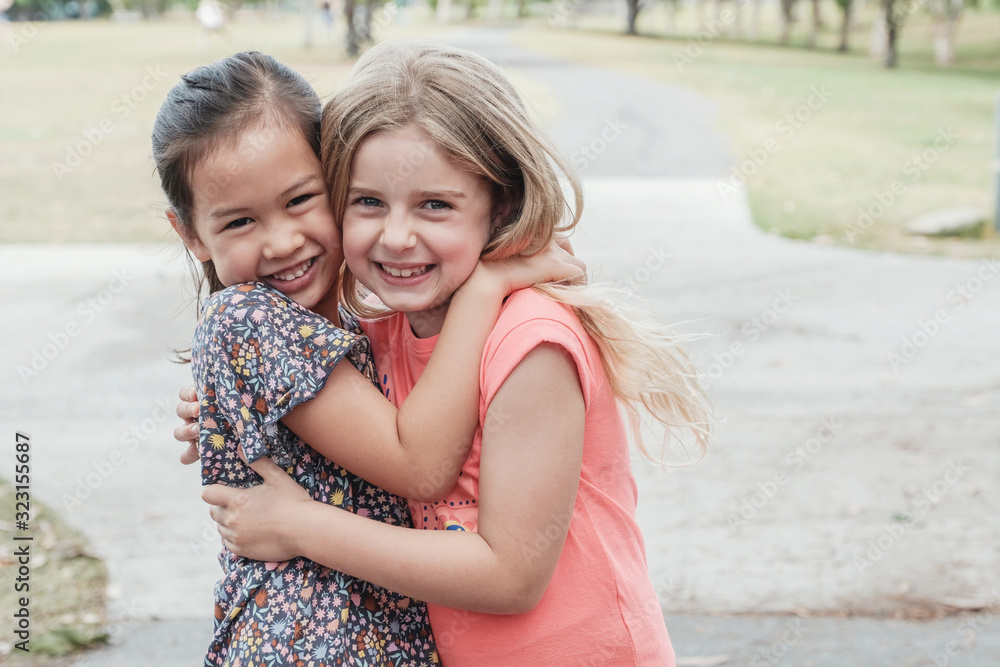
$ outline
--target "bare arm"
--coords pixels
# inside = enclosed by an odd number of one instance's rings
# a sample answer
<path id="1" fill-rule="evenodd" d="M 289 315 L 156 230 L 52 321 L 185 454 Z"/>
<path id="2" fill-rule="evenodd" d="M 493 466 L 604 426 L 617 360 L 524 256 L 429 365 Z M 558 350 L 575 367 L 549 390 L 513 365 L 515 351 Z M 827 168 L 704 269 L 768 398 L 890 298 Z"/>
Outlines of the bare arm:
<path id="1" fill-rule="evenodd" d="M 479 376 L 483 349 L 499 315 L 503 299 L 513 290 L 546 280 L 572 277 L 580 272 L 577 261 L 554 245 L 532 258 L 510 262 L 481 262 L 466 283 L 455 293 L 435 349 L 419 381 L 398 411 L 350 364 L 339 364 L 315 399 L 302 404 L 282 419 L 286 426 L 323 455 L 369 481 L 397 495 L 420 500 L 439 500 L 454 486 L 474 436 L 479 419 Z"/>
<path id="2" fill-rule="evenodd" d="M 265 477 L 265 484 L 245 491 L 211 485 L 203 493 L 228 547 L 237 554 L 264 560 L 279 560 L 298 555 L 403 594 L 447 606 L 491 613 L 519 613 L 532 609 L 541 598 L 558 563 L 577 492 L 583 448 L 584 404 L 574 362 L 562 348 L 544 343 L 530 352 L 508 377 L 488 409 L 509 416 L 503 427 L 484 433 L 480 486 L 479 533 L 413 530 L 372 521 L 312 500 L 268 460 L 253 465 Z M 456 563 L 447 577 L 440 577 L 441 562 Z M 556 536 L 543 545 L 536 544 L 538 533 Z"/>

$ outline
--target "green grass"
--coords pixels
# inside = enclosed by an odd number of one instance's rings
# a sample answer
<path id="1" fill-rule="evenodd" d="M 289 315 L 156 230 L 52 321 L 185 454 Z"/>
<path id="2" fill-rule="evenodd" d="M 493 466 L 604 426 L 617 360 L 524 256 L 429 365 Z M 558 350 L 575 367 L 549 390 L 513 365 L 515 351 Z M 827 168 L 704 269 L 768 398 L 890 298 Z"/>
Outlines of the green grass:
<path id="1" fill-rule="evenodd" d="M 305 75 L 323 97 L 346 77 L 353 63 L 345 55 L 338 35 L 334 44 L 318 33 L 311 49 L 302 48 L 302 22 L 298 17 L 246 13 L 230 24 L 226 40 L 215 35 L 205 50 L 198 45 L 198 29 L 192 19 L 181 17 L 152 22 L 116 23 L 110 21 L 37 23 L 37 33 L 12 52 L 0 47 L 0 89 L 5 100 L 16 100 L 16 104 L 5 104 L 0 120 L 0 242 L 140 242 L 174 240 L 162 212 L 164 202 L 152 167 L 150 131 L 161 102 L 182 73 L 239 50 L 254 48 L 268 52 Z M 412 28 L 390 24 L 380 33 L 386 37 L 411 34 Z M 88 153 L 67 173 L 55 164 L 68 165 L 77 146 Z M 9 25 L 17 36 L 26 28 L 24 23 Z"/>
<path id="2" fill-rule="evenodd" d="M 942 71 L 933 64 L 928 16 L 911 16 L 903 29 L 899 69 L 890 72 L 866 55 L 871 14 L 859 15 L 849 55 L 834 53 L 839 17 L 830 3 L 823 7 L 827 24 L 815 50 L 777 46 L 774 16 L 763 16 L 760 43 L 745 43 L 724 34 L 706 39 L 700 52 L 680 69 L 676 62 L 698 33 L 693 9 L 678 14 L 675 35 L 669 36 L 662 4 L 640 15 L 641 38 L 621 36 L 621 18 L 584 15 L 576 28 L 547 29 L 544 21 L 525 23 L 516 38 L 529 47 L 598 66 L 626 71 L 698 92 L 718 103 L 718 127 L 728 138 L 739 162 L 772 137 L 779 149 L 745 182 L 754 218 L 761 227 L 791 237 L 907 251 L 977 255 L 997 253 L 996 240 L 938 240 L 907 236 L 901 231 L 906 221 L 924 212 L 952 206 L 975 206 L 988 213 L 992 207 L 992 164 L 995 143 L 994 110 L 1000 79 L 1000 13 L 966 11 L 958 36 L 959 66 Z M 259 47 L 304 73 L 324 97 L 346 78 L 352 65 L 336 36 L 332 45 L 320 34 L 313 49 L 302 49 L 302 23 L 298 17 L 247 12 L 230 25 L 227 41 L 214 37 L 208 49 L 198 47 L 198 31 L 189 17 L 127 24 L 104 21 L 45 24 L 14 53 L 0 49 L 0 91 L 18 103 L 6 105 L 0 120 L 0 242 L 95 242 L 172 241 L 150 155 L 149 134 L 158 106 L 181 73 L 240 49 Z M 960 138 L 915 181 L 902 172 L 909 159 L 931 146 L 940 128 L 951 128 Z M 899 178 L 907 189 L 875 223 L 848 238 L 859 208 L 868 207 Z M 789 137 L 779 131 L 776 123 L 805 103 L 813 86 L 825 86 L 833 95 Z M 417 12 L 409 21 L 395 19 L 381 31 L 380 38 L 433 35 L 438 29 Z M 526 73 L 513 77 L 536 107 L 557 104 Z M 111 129 L 68 174 L 59 167 L 102 126 Z M 803 43 L 807 13 L 803 4 L 792 44 Z"/>
<path id="3" fill-rule="evenodd" d="M 991 166 L 997 140 L 994 117 L 1000 77 L 1000 13 L 968 11 L 958 34 L 958 66 L 945 70 L 933 65 L 929 17 L 920 13 L 910 18 L 903 31 L 899 69 L 887 70 L 866 54 L 871 16 L 861 15 L 852 38 L 855 50 L 845 55 L 834 52 L 838 17 L 832 5 L 824 7 L 828 25 L 814 50 L 776 45 L 776 22 L 764 20 L 760 43 L 743 42 L 725 35 L 703 38 L 698 49 L 693 11 L 677 16 L 678 35 L 666 36 L 664 15 L 647 14 L 638 38 L 621 35 L 620 19 L 581 16 L 576 28 L 549 29 L 542 27 L 518 35 L 523 44 L 557 55 L 695 90 L 718 104 L 718 128 L 727 136 L 738 162 L 743 162 L 772 138 L 777 149 L 744 180 L 756 224 L 789 237 L 877 248 L 968 255 L 994 254 L 998 248 L 996 240 L 937 240 L 906 236 L 902 231 L 907 221 L 925 212 L 956 206 L 974 206 L 991 215 L 993 194 Z M 779 121 L 802 106 L 817 85 L 830 92 L 830 98 L 791 134 Z M 898 179 L 906 189 L 871 225 L 855 226 L 859 209 L 866 209 Z M 938 132 L 951 130 L 958 137 L 925 171 L 909 161 L 934 145 Z M 803 42 L 805 27 L 799 24 L 792 44 Z"/>
<path id="4" fill-rule="evenodd" d="M 102 644 L 108 639 L 102 627 L 105 617 L 107 573 L 102 562 L 88 552 L 88 546 L 84 537 L 61 520 L 58 515 L 32 498 L 31 505 L 30 531 L 18 535 L 34 537 L 30 542 L 17 542 L 13 540 L 14 525 L 5 522 L 15 517 L 15 494 L 10 482 L 0 479 L 0 534 L 0 609 L 4 610 L 8 628 L 4 630 L 3 641 L 19 641 L 11 633 L 11 615 L 19 608 L 18 599 L 25 596 L 29 597 L 30 640 L 28 653 L 7 646 L 0 648 L 0 662 L 7 660 L 17 665 L 52 665 L 63 664 L 58 658 L 73 651 Z M 30 586 L 28 591 L 16 591 L 19 564 L 13 553 L 20 544 L 29 544 L 30 564 L 29 580 L 20 584 Z"/>

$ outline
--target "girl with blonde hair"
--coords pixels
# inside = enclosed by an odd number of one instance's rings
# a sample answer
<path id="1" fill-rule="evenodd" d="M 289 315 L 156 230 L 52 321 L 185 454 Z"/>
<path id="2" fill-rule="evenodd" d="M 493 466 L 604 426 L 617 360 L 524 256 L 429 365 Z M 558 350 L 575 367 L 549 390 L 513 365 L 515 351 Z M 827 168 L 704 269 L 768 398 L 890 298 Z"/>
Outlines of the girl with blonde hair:
<path id="1" fill-rule="evenodd" d="M 649 579 L 642 537 L 634 515 L 637 497 L 620 403 L 636 435 L 644 412 L 666 427 L 669 438 L 687 428 L 700 448 L 706 445 L 708 412 L 693 371 L 672 333 L 655 320 L 622 311 L 598 288 L 548 285 L 516 292 L 507 299 L 482 355 L 478 429 L 453 490 L 437 502 L 409 501 L 415 530 L 379 523 L 312 501 L 279 469 L 262 459 L 253 465 L 265 483 L 249 490 L 210 486 L 203 493 L 229 550 L 262 561 L 300 556 L 426 602 L 443 664 L 450 667 L 525 664 L 674 665 L 673 653 L 656 594 Z M 383 386 L 392 401 L 402 403 L 419 378 L 436 343 L 454 291 L 480 260 L 529 256 L 578 223 L 582 205 L 581 183 L 533 124 L 514 88 L 496 66 L 473 54 L 437 44 L 405 42 L 379 45 L 361 57 L 350 79 L 323 110 L 322 151 L 335 217 L 344 232 L 344 303 L 366 318 Z M 559 174 L 565 177 L 573 202 L 565 196 Z M 374 308 L 368 292 L 377 296 L 384 308 Z"/>

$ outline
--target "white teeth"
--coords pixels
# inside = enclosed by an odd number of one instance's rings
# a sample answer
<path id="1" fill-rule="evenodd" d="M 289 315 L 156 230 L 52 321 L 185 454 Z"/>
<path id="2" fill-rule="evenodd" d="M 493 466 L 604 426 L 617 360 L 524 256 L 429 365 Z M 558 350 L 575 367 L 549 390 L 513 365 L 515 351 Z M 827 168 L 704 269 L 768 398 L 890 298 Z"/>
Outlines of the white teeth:
<path id="1" fill-rule="evenodd" d="M 420 268 L 408 269 L 399 269 L 385 265 L 381 265 L 384 270 L 391 275 L 397 277 L 409 277 L 413 275 L 420 275 L 428 271 L 430 267 L 426 266 Z"/>
<path id="2" fill-rule="evenodd" d="M 281 274 L 277 273 L 271 275 L 278 280 L 287 281 L 293 280 L 303 275 L 310 267 L 315 259 L 309 259 L 285 273 Z"/>

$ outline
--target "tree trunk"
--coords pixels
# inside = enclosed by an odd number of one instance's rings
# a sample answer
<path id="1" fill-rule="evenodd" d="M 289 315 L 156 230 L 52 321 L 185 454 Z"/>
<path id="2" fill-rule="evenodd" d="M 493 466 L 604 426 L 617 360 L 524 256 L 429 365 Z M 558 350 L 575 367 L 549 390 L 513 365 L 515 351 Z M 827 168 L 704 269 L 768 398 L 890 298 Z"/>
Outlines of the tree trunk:
<path id="1" fill-rule="evenodd" d="M 935 61 L 939 66 L 946 67 L 953 65 L 955 61 L 954 41 L 957 24 L 963 5 L 963 0 L 940 0 L 932 4 L 932 12 L 934 16 L 934 39 Z"/>
<path id="2" fill-rule="evenodd" d="M 350 57 L 357 57 L 359 50 L 359 43 L 357 31 L 355 25 L 355 14 L 356 4 L 355 0 L 344 0 L 344 14 L 346 29 L 346 48 L 347 52 Z"/>
<path id="3" fill-rule="evenodd" d="M 874 59 L 884 59 L 887 48 L 887 31 L 884 13 L 880 12 L 876 14 L 872 23 L 869 44 L 869 55 Z"/>
<path id="4" fill-rule="evenodd" d="M 628 7 L 627 24 L 627 35 L 637 35 L 636 24 L 639 11 L 639 0 L 627 0 Z"/>
<path id="5" fill-rule="evenodd" d="M 885 52 L 885 58 L 884 62 L 886 68 L 895 68 L 897 63 L 897 51 L 896 46 L 898 27 L 896 18 L 894 15 L 894 8 L 895 0 L 883 0 L 884 13 L 886 29 Z"/>
<path id="6" fill-rule="evenodd" d="M 842 13 L 842 21 L 840 31 L 840 41 L 838 47 L 838 52 L 845 53 L 848 51 L 848 44 L 851 25 L 852 11 L 852 0 L 843 0 L 841 5 Z"/>
<path id="7" fill-rule="evenodd" d="M 823 25 L 820 10 L 820 0 L 811 0 L 812 18 L 812 22 L 810 32 L 807 41 L 807 48 L 815 48 L 818 38 L 819 31 Z"/>
<path id="8" fill-rule="evenodd" d="M 782 17 L 781 31 L 779 40 L 782 45 L 788 44 L 790 37 L 792 25 L 794 22 L 794 6 L 795 0 L 780 0 Z"/>

